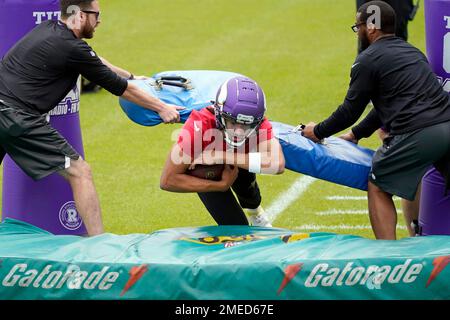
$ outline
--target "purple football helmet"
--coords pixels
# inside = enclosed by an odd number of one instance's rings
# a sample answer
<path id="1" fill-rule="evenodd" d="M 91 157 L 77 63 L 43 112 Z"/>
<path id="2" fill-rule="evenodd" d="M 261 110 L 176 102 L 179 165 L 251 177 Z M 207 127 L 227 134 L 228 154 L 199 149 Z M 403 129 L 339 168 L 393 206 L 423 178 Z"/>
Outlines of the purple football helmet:
<path id="1" fill-rule="evenodd" d="M 265 96 L 263 91 L 256 82 L 249 78 L 240 76 L 229 79 L 221 86 L 217 93 L 215 104 L 214 103 L 217 128 L 224 131 L 225 140 L 228 145 L 234 148 L 240 147 L 252 135 L 257 132 L 263 120 L 266 109 L 266 105 Z M 238 137 L 229 132 L 226 122 L 236 125 L 240 125 L 246 128 L 244 136 Z"/>

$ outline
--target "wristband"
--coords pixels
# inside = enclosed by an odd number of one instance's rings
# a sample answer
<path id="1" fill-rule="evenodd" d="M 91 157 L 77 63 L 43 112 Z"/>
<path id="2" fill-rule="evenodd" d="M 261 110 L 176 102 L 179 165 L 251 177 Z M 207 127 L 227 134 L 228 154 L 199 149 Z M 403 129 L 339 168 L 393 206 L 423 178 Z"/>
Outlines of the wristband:
<path id="1" fill-rule="evenodd" d="M 254 152 L 256 153 L 249 153 L 249 172 L 256 173 L 258 173 L 258 175 L 261 171 L 261 153 Z"/>

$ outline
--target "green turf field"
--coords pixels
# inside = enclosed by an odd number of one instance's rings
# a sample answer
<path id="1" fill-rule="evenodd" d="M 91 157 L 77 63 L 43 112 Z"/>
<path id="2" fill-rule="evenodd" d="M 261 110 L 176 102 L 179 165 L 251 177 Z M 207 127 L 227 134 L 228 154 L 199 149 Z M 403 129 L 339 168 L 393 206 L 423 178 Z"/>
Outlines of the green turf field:
<path id="1" fill-rule="evenodd" d="M 269 119 L 292 124 L 313 121 L 318 122 L 329 115 L 342 101 L 348 85 L 350 69 L 356 54 L 356 35 L 349 29 L 355 19 L 355 0 L 195 0 L 151 0 L 101 0 L 102 23 L 90 43 L 99 54 L 115 64 L 138 74 L 150 75 L 163 70 L 207 69 L 239 72 L 257 80 L 266 92 Z M 158 229 L 185 226 L 210 225 L 214 223 L 195 194 L 173 194 L 159 189 L 159 177 L 167 154 L 172 144 L 171 133 L 181 125 L 163 125 L 152 128 L 143 127 L 131 122 L 120 109 L 117 98 L 102 90 L 99 94 L 82 96 L 81 119 L 86 158 L 92 167 L 102 206 L 106 231 L 120 234 L 150 232 Z M 367 213 L 366 193 L 321 181 L 298 180 L 302 175 L 287 171 L 281 176 L 260 176 L 259 181 L 263 197 L 263 207 L 275 210 L 280 207 L 271 205 L 295 183 L 304 185 L 305 191 L 292 204 L 280 212 L 273 225 L 299 231 L 324 231 L 355 234 L 373 238 Z M 423 6 L 409 29 L 411 43 L 424 50 L 425 46 Z M 374 137 L 361 143 L 375 149 L 380 142 Z M 399 237 L 405 237 L 403 217 L 399 214 Z"/>

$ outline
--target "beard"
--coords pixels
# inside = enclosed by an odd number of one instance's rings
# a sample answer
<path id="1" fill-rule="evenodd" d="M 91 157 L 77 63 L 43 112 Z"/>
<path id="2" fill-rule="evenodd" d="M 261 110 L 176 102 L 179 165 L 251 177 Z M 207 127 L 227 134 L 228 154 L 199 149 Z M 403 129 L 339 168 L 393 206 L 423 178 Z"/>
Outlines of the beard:
<path id="1" fill-rule="evenodd" d="M 92 39 L 94 35 L 95 27 L 93 27 L 90 23 L 86 23 L 82 31 L 82 38 L 88 39 Z"/>
<path id="2" fill-rule="evenodd" d="M 361 51 L 363 51 L 369 47 L 370 46 L 370 42 L 366 34 L 364 33 L 360 35 L 358 39 L 359 43 L 359 48 L 360 46 Z"/>

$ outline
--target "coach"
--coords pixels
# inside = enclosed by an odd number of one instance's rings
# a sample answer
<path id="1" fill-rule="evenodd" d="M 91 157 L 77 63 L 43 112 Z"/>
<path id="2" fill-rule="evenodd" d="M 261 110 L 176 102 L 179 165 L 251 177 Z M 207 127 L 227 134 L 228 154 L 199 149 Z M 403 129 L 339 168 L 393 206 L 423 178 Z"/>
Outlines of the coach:
<path id="1" fill-rule="evenodd" d="M 416 12 L 418 8 L 419 4 L 414 5 L 413 0 L 382 0 L 389 4 L 394 10 L 396 14 L 396 22 L 395 35 L 407 41 L 408 41 L 408 22 L 413 20 Z M 356 0 L 357 9 L 359 8 L 365 3 L 370 2 L 367 0 Z M 360 53 L 362 50 L 361 46 L 358 46 L 358 52 Z"/>
<path id="2" fill-rule="evenodd" d="M 303 131 L 304 136 L 314 141 L 328 137 L 354 124 L 362 114 L 369 101 L 373 102 L 374 108 L 360 125 L 344 136 L 347 140 L 355 142 L 364 137 L 368 137 L 383 125 L 390 133 L 374 156 L 368 186 L 369 215 L 376 239 L 395 239 L 397 218 L 395 206 L 392 199 L 392 194 L 413 201 L 422 177 L 433 163 L 444 176 L 449 177 L 450 133 L 450 96 L 443 90 L 423 53 L 400 38 L 395 36 L 395 13 L 391 6 L 382 1 L 371 1 L 360 7 L 356 17 L 356 23 L 353 27 L 365 49 L 357 58 L 351 69 L 351 80 L 344 103 L 327 119 L 318 124 L 310 122 Z"/>
<path id="3" fill-rule="evenodd" d="M 89 166 L 72 147 L 46 120 L 46 114 L 54 108 L 68 93 L 75 85 L 80 74 L 103 87 L 114 95 L 121 96 L 144 107 L 158 112 L 165 123 L 179 122 L 178 107 L 167 105 L 143 92 L 136 86 L 128 82 L 127 78 L 132 79 L 133 75 L 100 59 L 92 48 L 83 40 L 92 38 L 96 28 L 100 23 L 99 1 L 95 0 L 60 0 L 62 16 L 60 21 L 47 21 L 38 26 L 25 36 L 8 52 L 0 63 L 0 162 L 7 153 L 25 173 L 36 181 L 56 172 L 60 173 L 71 185 L 77 209 L 83 220 L 89 235 L 96 235 L 103 232 L 103 227 L 99 202 Z"/>

